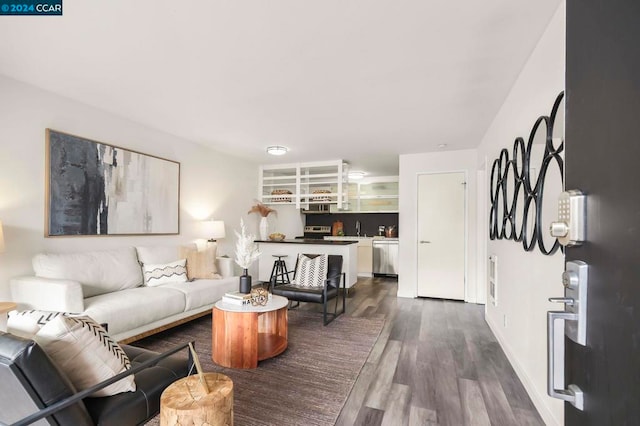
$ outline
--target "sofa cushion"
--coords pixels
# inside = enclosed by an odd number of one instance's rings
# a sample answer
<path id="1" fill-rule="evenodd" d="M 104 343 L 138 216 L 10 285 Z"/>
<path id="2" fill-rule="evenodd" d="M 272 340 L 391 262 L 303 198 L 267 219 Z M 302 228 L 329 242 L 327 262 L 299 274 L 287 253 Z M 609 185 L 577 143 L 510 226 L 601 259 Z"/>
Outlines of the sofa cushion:
<path id="1" fill-rule="evenodd" d="M 179 258 L 186 258 L 187 275 L 190 280 L 195 279 L 216 279 L 221 278 L 219 277 L 216 265 L 216 254 L 217 248 L 216 243 L 201 250 L 195 247 L 179 247 Z"/>
<path id="2" fill-rule="evenodd" d="M 53 254 L 39 254 L 34 257 L 32 262 L 36 276 L 47 278 L 73 280 L 82 284 L 83 294 L 85 298 L 120 290 L 142 286 L 142 278 L 141 269 L 137 261 L 135 249 L 131 247 L 114 250 L 77 253 Z"/>
<path id="3" fill-rule="evenodd" d="M 78 391 L 83 391 L 132 367 L 127 355 L 118 344 L 109 337 L 104 329 L 90 317 L 71 317 L 60 315 L 45 324 L 35 336 L 34 339 L 63 371 L 69 378 Z M 131 392 L 136 390 L 134 376 L 128 376 L 92 394 L 93 397 L 114 395 L 123 392 Z"/>
<path id="4" fill-rule="evenodd" d="M 169 283 L 155 288 L 172 289 L 177 290 L 184 294 L 186 306 L 184 311 L 195 309 L 215 302 L 222 298 L 225 293 L 233 291 L 237 291 L 239 286 L 238 277 L 230 277 L 230 278 L 210 280 L 204 279 L 181 283 Z"/>
<path id="5" fill-rule="evenodd" d="M 85 404 L 91 415 L 96 425 L 124 425 L 126 420 L 127 424 L 143 424 L 151 417 L 158 413 L 160 409 L 160 400 L 162 392 L 175 381 L 188 375 L 189 364 L 185 356 L 181 353 L 161 360 L 156 364 L 135 374 L 136 392 L 132 393 L 123 393 L 109 397 L 97 398 L 88 398 L 84 400 Z M 132 368 L 155 357 L 159 354 L 148 350 L 127 345 L 121 345 L 131 360 Z"/>
<path id="6" fill-rule="evenodd" d="M 185 307 L 185 298 L 184 293 L 174 289 L 159 287 L 139 287 L 101 295 L 85 299 L 85 314 L 89 316 L 98 322 L 108 324 L 109 334 L 114 335 L 146 325 L 169 316 L 183 312 Z"/>
<path id="7" fill-rule="evenodd" d="M 146 263 L 142 266 L 145 285 L 151 287 L 172 282 L 183 282 L 187 281 L 186 259 L 181 259 L 176 261 L 164 264 L 148 264 Z"/>
<path id="8" fill-rule="evenodd" d="M 135 248 L 137 255 L 138 261 L 143 264 L 166 264 L 177 260 L 181 258 L 179 254 L 177 246 L 141 246 Z"/>

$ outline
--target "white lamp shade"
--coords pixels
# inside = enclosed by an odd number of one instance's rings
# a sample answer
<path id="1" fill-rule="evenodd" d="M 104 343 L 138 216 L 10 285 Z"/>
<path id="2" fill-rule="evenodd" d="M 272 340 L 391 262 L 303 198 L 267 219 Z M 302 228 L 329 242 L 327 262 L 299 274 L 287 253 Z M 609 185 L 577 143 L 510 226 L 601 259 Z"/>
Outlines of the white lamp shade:
<path id="1" fill-rule="evenodd" d="M 226 235 L 224 221 L 207 220 L 203 222 L 204 226 L 204 235 L 211 240 L 215 240 L 225 238 Z"/>
<path id="2" fill-rule="evenodd" d="M 4 252 L 5 248 L 4 242 L 3 231 L 2 223 L 0 220 L 0 253 Z"/>

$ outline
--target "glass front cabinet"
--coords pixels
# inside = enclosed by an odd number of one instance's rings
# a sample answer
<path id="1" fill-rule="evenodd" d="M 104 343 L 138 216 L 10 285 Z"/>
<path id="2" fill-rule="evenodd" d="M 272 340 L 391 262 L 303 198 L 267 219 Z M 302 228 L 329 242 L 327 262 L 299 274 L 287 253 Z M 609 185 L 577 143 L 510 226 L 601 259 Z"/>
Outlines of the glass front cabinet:
<path id="1" fill-rule="evenodd" d="M 331 211 L 336 213 L 343 212 L 365 213 L 369 212 L 384 213 L 397 213 L 399 208 L 398 203 L 399 185 L 397 176 L 389 176 L 385 177 L 375 177 L 364 179 L 356 183 L 351 181 L 348 186 L 348 202 L 342 209 L 332 208 Z"/>

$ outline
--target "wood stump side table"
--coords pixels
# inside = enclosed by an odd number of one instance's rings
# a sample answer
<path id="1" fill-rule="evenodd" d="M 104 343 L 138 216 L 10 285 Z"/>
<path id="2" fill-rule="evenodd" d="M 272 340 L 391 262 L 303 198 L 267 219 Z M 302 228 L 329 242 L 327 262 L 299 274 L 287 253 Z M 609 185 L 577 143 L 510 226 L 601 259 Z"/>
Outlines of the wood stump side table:
<path id="1" fill-rule="evenodd" d="M 165 389 L 161 396 L 160 421 L 160 426 L 187 425 L 198 425 L 233 426 L 233 383 L 230 378 L 225 375 L 217 373 L 203 373 L 209 388 L 209 393 L 205 394 L 197 375 L 189 376 L 178 380 Z"/>
<path id="2" fill-rule="evenodd" d="M 213 309 L 212 340 L 212 360 L 219 365 L 232 368 L 257 368 L 259 361 L 280 355 L 288 346 L 288 320 L 287 313 L 288 299 L 274 294 L 265 306 L 235 305 L 220 301 L 216 303 Z"/>

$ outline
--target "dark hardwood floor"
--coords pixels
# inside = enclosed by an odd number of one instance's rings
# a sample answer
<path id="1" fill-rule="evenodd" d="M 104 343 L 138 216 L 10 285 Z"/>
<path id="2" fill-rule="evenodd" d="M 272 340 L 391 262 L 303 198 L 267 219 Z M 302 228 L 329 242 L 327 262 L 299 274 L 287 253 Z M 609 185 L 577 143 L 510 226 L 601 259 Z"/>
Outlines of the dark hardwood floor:
<path id="1" fill-rule="evenodd" d="M 397 298 L 397 280 L 384 278 L 360 279 L 351 291 L 347 300 L 347 315 L 363 317 L 383 316 L 387 321 L 336 423 L 343 426 L 410 425 L 434 426 L 439 425 L 545 425 L 484 319 L 484 306 L 446 300 Z M 316 304 L 302 304 L 300 309 L 318 310 Z"/>

